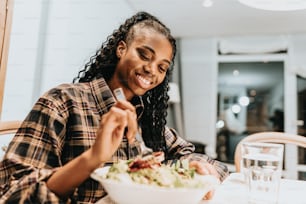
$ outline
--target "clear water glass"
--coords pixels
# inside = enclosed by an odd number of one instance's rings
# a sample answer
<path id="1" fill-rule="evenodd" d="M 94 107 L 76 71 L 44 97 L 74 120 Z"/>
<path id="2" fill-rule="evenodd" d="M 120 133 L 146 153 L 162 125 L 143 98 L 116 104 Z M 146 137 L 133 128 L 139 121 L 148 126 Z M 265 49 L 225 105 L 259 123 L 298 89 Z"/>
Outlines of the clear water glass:
<path id="1" fill-rule="evenodd" d="M 246 181 L 248 187 L 248 191 L 249 203 L 260 204 L 274 204 L 278 203 L 278 196 L 280 181 L 282 173 L 283 157 L 284 145 L 280 144 L 268 143 L 261 143 L 254 142 L 250 143 L 242 143 L 242 172 L 244 173 Z"/>

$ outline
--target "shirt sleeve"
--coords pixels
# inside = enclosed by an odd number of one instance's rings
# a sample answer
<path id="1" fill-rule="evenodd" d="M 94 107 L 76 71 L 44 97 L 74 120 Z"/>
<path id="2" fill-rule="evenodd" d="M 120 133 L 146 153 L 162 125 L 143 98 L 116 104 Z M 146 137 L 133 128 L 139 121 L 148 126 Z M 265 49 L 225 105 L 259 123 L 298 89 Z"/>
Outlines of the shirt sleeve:
<path id="1" fill-rule="evenodd" d="M 177 132 L 173 129 L 166 127 L 165 133 L 166 141 L 168 147 L 168 151 L 170 155 L 173 158 L 187 159 L 190 161 L 197 161 L 206 163 L 207 162 L 213 165 L 218 173 L 221 181 L 225 180 L 229 174 L 229 172 L 227 166 L 223 163 L 214 159 L 213 159 L 208 156 L 204 154 L 194 153 L 195 149 L 194 145 L 191 143 L 186 141 L 180 137 L 178 136 Z"/>
<path id="2" fill-rule="evenodd" d="M 58 196 L 48 189 L 45 182 L 52 174 L 54 170 L 46 169 L 34 169 L 30 167 L 22 166 L 21 164 L 13 163 L 15 161 L 8 160 L 4 160 L 3 166 L 7 167 L 12 166 L 18 167 L 21 169 L 11 175 L 7 184 L 1 185 L 0 190 L 0 203 L 47 203 L 63 203 L 66 201 L 61 200 Z"/>
<path id="3" fill-rule="evenodd" d="M 35 105 L 13 138 L 3 159 L 0 164 L 0 203 L 66 203 L 49 190 L 46 185 L 46 181 L 61 164 L 60 153 L 63 146 L 63 138 L 59 137 L 64 134 L 65 127 L 64 122 L 55 108 L 53 103 L 46 99 L 41 98 Z"/>

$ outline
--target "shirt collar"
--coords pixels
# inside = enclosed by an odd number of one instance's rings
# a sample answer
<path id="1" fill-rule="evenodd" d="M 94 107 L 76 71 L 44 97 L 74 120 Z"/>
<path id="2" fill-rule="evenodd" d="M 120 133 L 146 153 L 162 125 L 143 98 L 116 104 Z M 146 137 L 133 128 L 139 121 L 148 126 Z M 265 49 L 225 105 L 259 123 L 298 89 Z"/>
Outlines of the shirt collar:
<path id="1" fill-rule="evenodd" d="M 116 100 L 112 92 L 104 78 L 100 77 L 102 78 L 95 79 L 90 82 L 90 86 L 92 90 L 93 96 L 99 110 L 100 115 L 101 115 L 108 111 L 113 106 L 116 101 Z M 135 96 L 131 101 L 131 103 L 135 106 L 137 117 L 137 119 L 139 119 L 143 113 L 144 109 L 144 105 L 141 97 L 139 96 Z"/>

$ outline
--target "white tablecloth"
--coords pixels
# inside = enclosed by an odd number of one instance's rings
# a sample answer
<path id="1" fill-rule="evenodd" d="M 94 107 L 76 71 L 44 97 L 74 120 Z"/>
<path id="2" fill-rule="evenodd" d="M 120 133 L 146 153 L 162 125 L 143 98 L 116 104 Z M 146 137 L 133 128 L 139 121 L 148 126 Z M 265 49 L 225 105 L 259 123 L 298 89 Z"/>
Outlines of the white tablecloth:
<path id="1" fill-rule="evenodd" d="M 203 201 L 199 204 L 248 204 L 248 196 L 247 187 L 244 181 L 243 174 L 233 173 L 216 189 L 215 194 L 213 199 L 209 201 Z M 282 179 L 280 185 L 279 199 L 278 204 L 306 204 L 306 181 L 291 180 L 287 179 Z"/>

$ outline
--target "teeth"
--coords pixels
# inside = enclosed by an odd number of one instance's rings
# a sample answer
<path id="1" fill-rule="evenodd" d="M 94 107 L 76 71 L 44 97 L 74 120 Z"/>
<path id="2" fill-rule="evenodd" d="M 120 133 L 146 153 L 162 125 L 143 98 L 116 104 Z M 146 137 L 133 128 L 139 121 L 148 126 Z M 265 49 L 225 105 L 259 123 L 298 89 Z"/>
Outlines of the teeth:
<path id="1" fill-rule="evenodd" d="M 139 75 L 136 77 L 140 80 L 145 84 L 149 85 L 152 83 L 150 81 L 146 79 Z"/>

